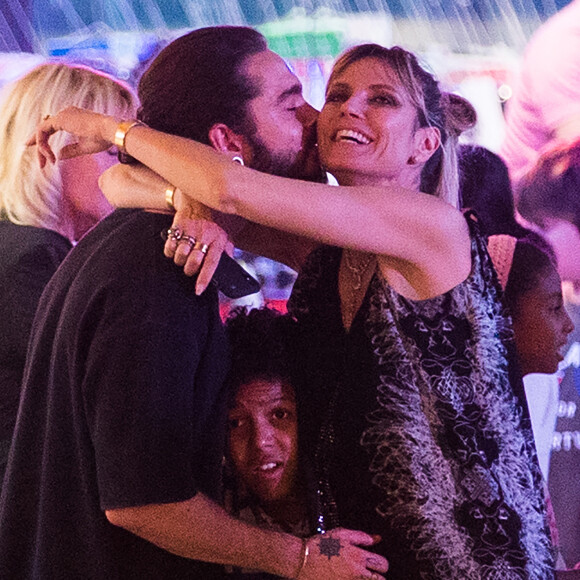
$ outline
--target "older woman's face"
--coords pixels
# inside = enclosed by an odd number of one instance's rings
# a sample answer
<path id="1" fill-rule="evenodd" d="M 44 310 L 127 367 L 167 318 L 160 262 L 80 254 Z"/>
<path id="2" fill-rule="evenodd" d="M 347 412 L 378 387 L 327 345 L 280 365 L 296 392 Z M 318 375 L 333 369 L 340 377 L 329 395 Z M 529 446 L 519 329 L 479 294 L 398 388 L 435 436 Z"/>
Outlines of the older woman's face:
<path id="1" fill-rule="evenodd" d="M 396 73 L 385 62 L 373 57 L 369 57 L 351 64 L 340 74 L 333 78 L 328 87 L 326 101 L 318 120 L 318 136 L 320 157 L 325 168 L 336 177 L 340 184 L 349 185 L 397 183 L 404 187 L 416 188 L 421 167 L 415 159 L 418 144 L 417 133 L 417 113 L 404 86 L 400 82 Z"/>

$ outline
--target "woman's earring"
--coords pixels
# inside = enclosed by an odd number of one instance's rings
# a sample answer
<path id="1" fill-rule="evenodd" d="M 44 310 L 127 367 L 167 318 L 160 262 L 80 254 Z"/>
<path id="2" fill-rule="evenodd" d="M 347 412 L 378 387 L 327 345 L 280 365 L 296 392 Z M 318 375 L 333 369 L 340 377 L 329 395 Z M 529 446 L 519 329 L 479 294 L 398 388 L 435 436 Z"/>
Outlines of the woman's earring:
<path id="1" fill-rule="evenodd" d="M 242 166 L 244 166 L 244 161 L 242 157 L 237 155 L 232 158 L 232 161 L 238 163 Z"/>

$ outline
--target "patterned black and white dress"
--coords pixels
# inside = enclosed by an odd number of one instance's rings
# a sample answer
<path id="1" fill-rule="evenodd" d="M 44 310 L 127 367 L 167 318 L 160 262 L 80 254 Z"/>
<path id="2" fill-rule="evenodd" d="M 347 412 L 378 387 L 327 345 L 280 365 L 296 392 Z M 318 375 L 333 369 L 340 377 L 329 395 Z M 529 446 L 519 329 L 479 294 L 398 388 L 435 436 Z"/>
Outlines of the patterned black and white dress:
<path id="1" fill-rule="evenodd" d="M 323 247 L 313 252 L 296 284 L 288 309 L 301 323 L 305 338 L 301 348 L 304 373 L 302 378 L 304 430 L 303 449 L 312 450 L 319 480 L 318 503 L 320 529 L 343 526 L 382 535 L 378 550 L 390 560 L 389 579 L 486 580 L 544 580 L 553 578 L 552 550 L 547 530 L 541 481 L 522 385 L 510 365 L 511 331 L 499 299 L 499 291 L 489 256 L 472 220 L 468 219 L 472 233 L 472 271 L 467 280 L 443 295 L 424 301 L 410 301 L 392 290 L 382 277 L 374 275 L 362 305 L 347 333 L 342 326 L 338 288 L 338 276 L 342 249 Z"/>

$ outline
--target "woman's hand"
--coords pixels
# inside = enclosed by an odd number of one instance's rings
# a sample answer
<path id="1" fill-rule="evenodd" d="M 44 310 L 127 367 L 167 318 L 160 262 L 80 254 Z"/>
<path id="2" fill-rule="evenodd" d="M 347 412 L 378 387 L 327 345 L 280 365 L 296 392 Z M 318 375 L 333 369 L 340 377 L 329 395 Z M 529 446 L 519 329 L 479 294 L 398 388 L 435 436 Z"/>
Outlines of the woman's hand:
<path id="1" fill-rule="evenodd" d="M 377 538 L 363 532 L 344 529 L 337 529 L 324 534 L 314 536 L 308 539 L 306 545 L 307 551 L 296 580 L 329 580 L 354 579 L 383 580 L 388 568 L 388 562 L 384 557 L 361 548 L 358 546 L 371 546 L 377 542 Z"/>
<path id="2" fill-rule="evenodd" d="M 116 129 L 119 123 L 120 119 L 71 106 L 61 111 L 56 115 L 45 118 L 38 126 L 34 134 L 27 142 L 28 146 L 37 145 L 37 153 L 40 166 L 44 167 L 47 161 L 55 163 L 56 159 L 66 159 L 83 155 L 97 153 L 109 149 L 113 143 Z M 49 138 L 58 131 L 65 131 L 78 137 L 78 141 L 64 146 L 56 155 L 49 144 Z"/>
<path id="3" fill-rule="evenodd" d="M 184 195 L 178 190 L 173 193 L 173 200 L 177 209 L 172 225 L 168 233 L 164 251 L 166 256 L 173 259 L 176 264 L 183 267 L 186 275 L 191 276 L 199 273 L 196 283 L 196 294 L 200 294 L 208 287 L 224 250 L 231 256 L 234 247 L 225 231 L 213 222 L 211 211 L 207 207 Z M 169 211 L 164 191 L 172 186 L 158 175 L 143 165 L 129 165 L 117 164 L 103 173 L 99 180 L 99 186 L 111 204 L 117 207 L 146 207 L 150 209 Z"/>
<path id="4" fill-rule="evenodd" d="M 195 289 L 198 296 L 208 287 L 220 261 L 221 255 L 225 250 L 231 257 L 234 248 L 226 232 L 211 220 L 211 212 L 201 204 L 194 205 L 191 199 L 188 205 L 176 212 L 174 219 L 165 244 L 164 253 L 168 258 L 172 258 L 177 266 L 183 266 L 185 275 L 192 276 L 198 273 Z"/>

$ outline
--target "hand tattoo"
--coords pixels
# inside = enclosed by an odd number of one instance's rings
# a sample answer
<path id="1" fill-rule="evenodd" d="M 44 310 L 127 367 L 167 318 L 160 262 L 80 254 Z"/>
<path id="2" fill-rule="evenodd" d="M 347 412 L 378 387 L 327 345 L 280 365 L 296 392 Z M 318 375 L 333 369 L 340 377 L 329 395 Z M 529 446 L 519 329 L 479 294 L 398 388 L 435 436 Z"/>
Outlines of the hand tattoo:
<path id="1" fill-rule="evenodd" d="M 324 535 L 320 537 L 318 546 L 320 555 L 327 556 L 329 560 L 334 556 L 340 556 L 340 550 L 342 546 L 339 539 L 332 538 L 331 536 L 326 536 Z"/>

